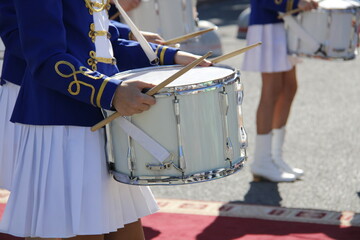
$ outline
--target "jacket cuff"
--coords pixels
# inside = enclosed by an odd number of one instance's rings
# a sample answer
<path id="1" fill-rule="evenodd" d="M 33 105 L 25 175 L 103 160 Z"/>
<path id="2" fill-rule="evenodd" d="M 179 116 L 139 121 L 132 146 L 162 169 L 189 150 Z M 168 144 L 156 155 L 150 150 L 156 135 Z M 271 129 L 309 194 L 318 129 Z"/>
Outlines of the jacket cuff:
<path id="1" fill-rule="evenodd" d="M 175 64 L 175 59 L 174 59 L 176 54 L 179 50 L 178 48 L 174 48 L 165 46 L 159 45 L 156 50 L 156 55 L 158 56 L 160 65 L 171 65 Z"/>
<path id="2" fill-rule="evenodd" d="M 110 78 L 106 78 L 103 82 L 99 90 L 98 98 L 97 99 L 97 103 L 98 107 L 109 110 L 114 110 L 112 103 L 116 90 L 118 87 L 122 82 L 121 80 Z"/>

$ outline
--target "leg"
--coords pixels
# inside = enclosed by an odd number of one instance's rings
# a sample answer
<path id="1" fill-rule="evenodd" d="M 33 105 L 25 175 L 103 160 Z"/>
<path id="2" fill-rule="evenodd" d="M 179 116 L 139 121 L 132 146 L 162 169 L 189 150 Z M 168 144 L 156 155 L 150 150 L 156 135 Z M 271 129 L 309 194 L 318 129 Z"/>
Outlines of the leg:
<path id="1" fill-rule="evenodd" d="M 282 76 L 283 76 L 281 72 L 277 73 L 262 73 L 262 87 L 261 96 L 257 112 L 256 120 L 257 128 L 257 134 L 267 134 L 271 131 L 273 123 L 273 119 L 275 107 L 282 89 Z"/>
<path id="2" fill-rule="evenodd" d="M 142 225 L 141 222 L 141 220 L 138 220 L 137 222 L 126 224 L 124 228 L 119 229 L 117 230 L 119 231 L 107 234 L 106 234 L 104 239 L 107 240 L 120 240 L 124 239 L 139 240 L 144 240 L 145 238 Z"/>
<path id="3" fill-rule="evenodd" d="M 292 103 L 296 93 L 297 87 L 296 69 L 295 67 L 288 71 L 283 73 L 283 86 L 280 94 L 275 106 L 274 114 L 273 119 L 273 125 L 272 152 L 272 157 L 277 166 L 284 171 L 290 173 L 294 174 L 299 179 L 304 173 L 302 169 L 290 167 L 283 159 L 282 155 L 282 151 L 284 143 L 286 130 L 285 128 L 290 112 Z"/>
<path id="4" fill-rule="evenodd" d="M 286 125 L 289 115 L 292 103 L 296 93 L 297 89 L 297 85 L 296 70 L 294 66 L 291 70 L 282 73 L 282 88 L 280 92 L 276 104 L 275 102 L 272 127 L 273 129 L 277 129 L 281 128 Z"/>
<path id="5" fill-rule="evenodd" d="M 281 92 L 283 88 L 283 73 L 279 72 L 280 73 L 262 73 L 262 89 L 261 96 L 257 113 L 257 133 L 255 144 L 255 149 L 254 160 L 251 166 L 251 170 L 254 176 L 254 181 L 259 181 L 263 179 L 269 180 L 275 182 L 287 182 L 296 180 L 295 175 L 284 172 L 277 168 L 271 157 L 272 134 L 271 132 L 273 123 L 273 119 L 276 103 L 277 103 Z"/>

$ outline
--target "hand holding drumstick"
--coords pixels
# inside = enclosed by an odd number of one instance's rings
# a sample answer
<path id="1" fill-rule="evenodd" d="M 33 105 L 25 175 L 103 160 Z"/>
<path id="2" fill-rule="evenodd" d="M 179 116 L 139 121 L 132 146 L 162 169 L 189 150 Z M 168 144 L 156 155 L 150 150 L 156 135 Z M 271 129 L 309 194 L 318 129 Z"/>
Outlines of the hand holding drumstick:
<path id="1" fill-rule="evenodd" d="M 201 57 L 185 52 L 179 51 L 176 55 L 175 61 L 179 64 L 191 62 L 190 63 L 170 77 L 156 86 L 155 85 L 136 80 L 130 80 L 122 82 L 117 89 L 114 95 L 113 104 L 117 112 L 106 118 L 92 127 L 91 130 L 95 131 L 99 129 L 118 117 L 123 116 L 130 116 L 134 114 L 140 113 L 149 109 L 151 105 L 155 105 L 155 98 L 152 98 L 151 96 L 183 74 L 190 70 L 192 68 L 198 65 L 205 66 L 210 66 L 211 62 L 205 59 L 212 54 L 209 52 Z M 147 94 L 142 93 L 142 89 L 150 88 L 151 89 L 145 93 Z"/>
<path id="2" fill-rule="evenodd" d="M 292 10 L 278 16 L 280 17 L 277 17 L 281 19 L 284 18 L 286 16 L 301 12 L 302 11 L 307 11 L 318 8 L 318 3 L 323 0 L 318 1 L 310 0 L 300 0 L 298 4 L 298 8 Z"/>

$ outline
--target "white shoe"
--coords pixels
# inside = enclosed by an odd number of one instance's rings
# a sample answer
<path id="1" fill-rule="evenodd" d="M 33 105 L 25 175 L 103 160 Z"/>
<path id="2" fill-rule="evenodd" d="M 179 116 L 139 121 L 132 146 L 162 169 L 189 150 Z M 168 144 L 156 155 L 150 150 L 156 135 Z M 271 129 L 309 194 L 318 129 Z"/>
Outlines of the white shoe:
<path id="1" fill-rule="evenodd" d="M 286 131 L 285 126 L 281 128 L 272 130 L 272 147 L 271 152 L 272 158 L 279 169 L 285 172 L 291 173 L 295 175 L 297 179 L 301 178 L 304 174 L 303 170 L 298 168 L 294 168 L 288 165 L 283 159 L 283 151 L 282 151 L 284 143 Z"/>
<path id="2" fill-rule="evenodd" d="M 299 179 L 304 175 L 304 171 L 301 169 L 292 167 L 287 164 L 283 159 L 279 158 L 274 160 L 275 164 L 279 167 L 278 168 L 286 172 L 291 173 L 295 175 L 297 179 Z"/>
<path id="3" fill-rule="evenodd" d="M 294 174 L 283 171 L 277 167 L 277 165 L 272 161 L 268 161 L 268 163 L 260 166 L 252 165 L 251 167 L 251 171 L 253 175 L 253 179 L 256 183 L 257 182 L 265 180 L 273 182 L 292 182 L 296 180 L 298 178 Z"/>
<path id="4" fill-rule="evenodd" d="M 256 135 L 255 144 L 255 150 L 253 163 L 251 165 L 251 171 L 254 177 L 254 181 L 268 180 L 274 182 L 292 182 L 296 180 L 296 176 L 294 174 L 283 171 L 277 167 L 272 159 L 271 154 L 271 148 L 272 134 L 271 133 L 267 134 L 260 134 Z"/>

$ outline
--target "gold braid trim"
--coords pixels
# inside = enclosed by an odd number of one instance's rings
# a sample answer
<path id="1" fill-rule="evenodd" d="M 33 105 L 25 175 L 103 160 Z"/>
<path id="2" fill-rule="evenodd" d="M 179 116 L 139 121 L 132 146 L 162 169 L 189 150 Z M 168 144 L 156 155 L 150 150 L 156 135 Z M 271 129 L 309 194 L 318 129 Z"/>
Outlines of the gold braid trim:
<path id="1" fill-rule="evenodd" d="M 95 38 L 98 36 L 107 36 L 108 40 L 109 39 L 111 38 L 111 34 L 109 32 L 105 31 L 95 31 L 95 26 L 93 22 L 90 26 L 89 36 L 92 40 L 92 42 L 95 42 Z"/>
<path id="2" fill-rule="evenodd" d="M 288 0 L 287 3 L 286 12 L 287 12 L 293 9 L 294 0 Z"/>
<path id="3" fill-rule="evenodd" d="M 102 79 L 105 75 L 101 74 L 98 76 L 94 76 L 90 74 L 94 72 L 92 71 L 87 68 L 83 66 L 82 65 L 78 71 L 77 72 L 74 66 L 70 62 L 64 61 L 58 61 L 55 65 L 55 70 L 58 75 L 64 78 L 68 78 L 73 77 L 74 80 L 70 83 L 68 87 L 68 91 L 71 95 L 75 96 L 79 94 L 81 91 L 81 85 L 82 85 L 91 89 L 91 92 L 90 101 L 92 105 L 96 106 L 94 103 L 95 91 L 96 93 L 95 87 L 92 85 L 82 81 L 79 81 L 77 75 L 80 74 L 96 80 Z M 65 74 L 60 71 L 59 68 L 60 65 L 65 65 L 69 67 L 71 69 L 72 73 L 68 74 Z M 101 87 L 101 92 L 100 99 L 102 94 L 104 87 L 103 88 L 104 82 Z M 100 90 L 99 93 L 97 97 L 98 100 L 100 92 Z M 75 90 L 72 89 L 75 87 Z"/>
<path id="4" fill-rule="evenodd" d="M 104 10 L 109 10 L 111 6 L 110 4 L 110 0 L 101 0 L 101 3 L 95 2 L 90 1 L 92 0 L 85 0 L 86 7 L 89 8 L 89 12 L 91 15 L 95 12 L 100 12 Z"/>
<path id="5" fill-rule="evenodd" d="M 99 107 L 101 107 L 101 100 L 105 87 L 109 81 L 111 79 L 109 78 L 105 78 L 103 82 L 100 87 L 99 91 L 97 95 L 96 101 L 96 105 Z"/>
<path id="6" fill-rule="evenodd" d="M 165 53 L 168 48 L 167 46 L 163 46 L 162 50 L 161 50 L 159 58 L 160 62 L 160 65 L 163 65 L 164 63 Z"/>
<path id="7" fill-rule="evenodd" d="M 274 2 L 278 5 L 279 5 L 284 1 L 282 0 L 274 0 Z"/>
<path id="8" fill-rule="evenodd" d="M 87 61 L 87 62 L 94 72 L 95 71 L 97 70 L 97 63 L 100 62 L 104 63 L 109 64 L 115 65 L 116 63 L 116 59 L 114 58 L 110 58 L 96 57 L 96 55 L 95 51 L 90 51 L 90 57 Z"/>

